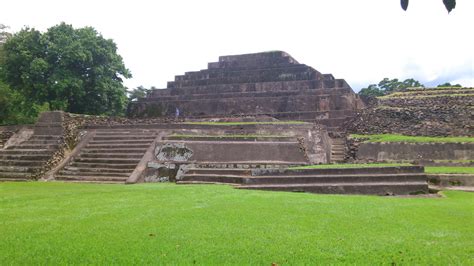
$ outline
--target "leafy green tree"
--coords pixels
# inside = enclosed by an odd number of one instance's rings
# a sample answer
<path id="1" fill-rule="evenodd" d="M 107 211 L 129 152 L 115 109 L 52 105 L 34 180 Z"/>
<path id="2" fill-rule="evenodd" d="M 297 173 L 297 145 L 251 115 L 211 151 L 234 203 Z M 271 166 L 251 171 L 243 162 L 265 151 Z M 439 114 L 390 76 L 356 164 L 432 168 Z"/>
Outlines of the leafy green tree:
<path id="1" fill-rule="evenodd" d="M 131 74 L 124 65 L 122 57 L 118 55 L 116 45 L 112 40 L 103 38 L 96 30 L 91 27 L 75 29 L 70 25 L 62 23 L 42 33 L 34 29 L 26 28 L 9 38 L 4 45 L 5 56 L 4 71 L 5 80 L 13 90 L 21 92 L 26 98 L 39 105 L 48 103 L 50 110 L 63 110 L 75 113 L 116 115 L 122 114 L 127 104 L 126 89 L 123 85 L 123 78 L 130 78 Z"/>
<path id="2" fill-rule="evenodd" d="M 452 11 L 452 9 L 454 9 L 456 5 L 456 0 L 443 0 L 443 5 L 444 3 L 446 10 L 447 8 L 448 13 Z M 401 0 L 401 5 L 402 9 L 406 11 L 408 7 L 409 1 L 410 0 Z"/>
<path id="3" fill-rule="evenodd" d="M 462 87 L 462 85 L 458 84 L 452 85 L 452 84 L 448 82 L 446 83 L 440 84 L 436 87 Z"/>
<path id="4" fill-rule="evenodd" d="M 373 97 L 383 96 L 384 94 L 384 92 L 375 84 L 371 84 L 366 88 L 362 88 L 359 93 L 359 95 Z"/>
<path id="5" fill-rule="evenodd" d="M 139 98 L 143 98 L 147 96 L 147 94 L 152 90 L 156 88 L 154 87 L 150 87 L 152 88 L 148 89 L 143 86 L 140 86 L 128 92 L 128 100 L 131 101 L 135 101 Z"/>
<path id="6" fill-rule="evenodd" d="M 405 81 L 400 81 L 397 79 L 393 79 L 385 78 L 377 84 L 372 84 L 365 88 L 361 89 L 358 95 L 370 96 L 375 97 L 384 95 L 403 90 L 410 87 L 423 87 L 425 86 L 418 81 L 412 78 L 403 80 Z"/>

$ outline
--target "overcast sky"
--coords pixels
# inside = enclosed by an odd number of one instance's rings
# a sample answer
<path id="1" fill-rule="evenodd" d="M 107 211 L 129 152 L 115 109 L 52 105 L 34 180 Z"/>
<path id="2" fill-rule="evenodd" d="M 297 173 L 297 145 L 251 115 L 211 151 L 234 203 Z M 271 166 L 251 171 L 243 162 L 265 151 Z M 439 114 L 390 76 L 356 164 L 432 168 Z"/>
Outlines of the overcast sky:
<path id="1" fill-rule="evenodd" d="M 43 31 L 63 21 L 76 27 L 91 26 L 97 29 L 104 37 L 114 39 L 127 67 L 131 70 L 133 77 L 124 83 L 130 88 L 142 85 L 162 88 L 177 75 L 206 68 L 208 62 L 216 62 L 220 55 L 238 54 L 277 50 L 286 51 L 301 63 L 309 65 L 323 73 L 331 73 L 337 78 L 344 78 L 356 91 L 371 83 L 376 83 L 385 77 L 405 79 L 413 77 L 426 85 L 434 86 L 443 82 L 460 83 L 465 86 L 474 86 L 474 50 L 472 29 L 474 25 L 474 0 L 457 0 L 457 7 L 448 15 L 441 0 L 411 0 L 407 12 L 400 9 L 400 0 L 267 0 L 236 0 L 188 0 L 152 1 L 138 0 L 130 1 L 68 0 L 10 0 L 0 2 L 0 23 L 10 26 L 12 31 L 17 31 L 26 25 Z"/>

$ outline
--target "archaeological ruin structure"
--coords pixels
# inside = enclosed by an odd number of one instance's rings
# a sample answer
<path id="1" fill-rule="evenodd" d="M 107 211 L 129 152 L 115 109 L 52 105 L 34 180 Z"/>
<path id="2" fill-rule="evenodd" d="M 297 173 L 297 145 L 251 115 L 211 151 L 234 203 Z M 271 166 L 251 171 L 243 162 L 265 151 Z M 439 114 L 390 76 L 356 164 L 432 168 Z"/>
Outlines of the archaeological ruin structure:
<path id="1" fill-rule="evenodd" d="M 251 54 L 220 56 L 218 62 L 209 63 L 207 69 L 190 72 L 176 76 L 174 81 L 168 82 L 167 89 L 156 89 L 150 92 L 146 97 L 131 104 L 128 112 L 130 117 L 158 117 L 162 116 L 175 117 L 178 110 L 180 116 L 188 119 L 197 118 L 208 118 L 238 116 L 268 116 L 281 120 L 293 120 L 313 122 L 326 125 L 330 130 L 338 128 L 346 118 L 353 116 L 356 110 L 363 108 L 363 104 L 345 80 L 335 78 L 330 74 L 323 74 L 311 67 L 300 63 L 285 52 L 278 51 Z"/>

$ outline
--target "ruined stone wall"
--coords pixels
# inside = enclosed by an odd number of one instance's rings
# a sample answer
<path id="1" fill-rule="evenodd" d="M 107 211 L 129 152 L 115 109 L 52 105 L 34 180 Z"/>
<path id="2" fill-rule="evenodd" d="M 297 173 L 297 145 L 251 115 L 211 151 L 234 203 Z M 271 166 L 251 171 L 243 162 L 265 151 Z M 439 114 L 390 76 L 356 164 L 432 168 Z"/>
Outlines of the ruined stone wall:
<path id="1" fill-rule="evenodd" d="M 470 88 L 463 88 L 463 90 L 457 90 L 425 89 L 421 95 L 415 93 L 422 93 L 416 91 L 403 93 L 399 93 L 393 96 L 383 97 L 379 98 L 376 106 L 361 111 L 352 119 L 346 122 L 345 126 L 349 133 L 368 134 L 376 134 L 393 133 L 406 135 L 433 136 L 474 136 L 474 89 Z"/>
<path id="2" fill-rule="evenodd" d="M 474 143 L 359 143 L 356 158 L 359 161 L 414 161 L 445 160 L 474 160 Z"/>

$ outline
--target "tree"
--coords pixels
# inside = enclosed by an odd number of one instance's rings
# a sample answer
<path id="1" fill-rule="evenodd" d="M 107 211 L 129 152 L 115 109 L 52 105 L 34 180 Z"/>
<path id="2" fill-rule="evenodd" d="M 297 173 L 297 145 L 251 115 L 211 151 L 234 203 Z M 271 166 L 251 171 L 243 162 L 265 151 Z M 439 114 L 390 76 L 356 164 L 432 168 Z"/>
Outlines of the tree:
<path id="1" fill-rule="evenodd" d="M 443 3 L 449 14 L 455 7 L 456 5 L 456 0 L 443 0 Z M 410 0 L 401 0 L 401 5 L 402 9 L 406 11 L 408 7 L 409 1 Z"/>
<path id="2" fill-rule="evenodd" d="M 75 29 L 70 25 L 62 23 L 42 33 L 34 29 L 26 28 L 9 38 L 4 45 L 5 61 L 3 70 L 6 81 L 13 90 L 21 92 L 24 96 L 39 105 L 47 103 L 50 110 L 63 110 L 74 113 L 115 115 L 122 114 L 127 104 L 126 89 L 123 85 L 123 78 L 130 78 L 131 74 L 124 65 L 122 57 L 117 54 L 116 44 L 110 39 L 105 39 L 94 29 L 90 27 Z"/>
<path id="3" fill-rule="evenodd" d="M 147 96 L 147 94 L 152 90 L 157 88 L 154 87 L 150 87 L 152 88 L 148 89 L 142 86 L 140 86 L 136 88 L 129 92 L 128 93 L 128 99 L 131 103 L 131 101 L 135 101 L 139 98 L 143 98 Z"/>
<path id="4" fill-rule="evenodd" d="M 451 83 L 447 82 L 446 83 L 440 84 L 436 87 L 462 87 L 462 85 L 458 84 L 452 85 Z"/>
<path id="5" fill-rule="evenodd" d="M 9 27 L 3 24 L 0 24 L 0 44 L 2 44 L 6 42 L 6 41 L 12 34 L 7 31 L 7 30 Z"/>
<path id="6" fill-rule="evenodd" d="M 372 84 L 365 88 L 361 89 L 358 95 L 370 96 L 375 97 L 384 95 L 403 90 L 407 88 L 414 87 L 423 87 L 425 86 L 418 81 L 412 78 L 403 80 L 405 81 L 400 81 L 397 79 L 393 79 L 385 78 L 377 84 Z"/>

